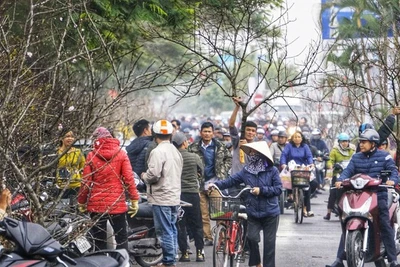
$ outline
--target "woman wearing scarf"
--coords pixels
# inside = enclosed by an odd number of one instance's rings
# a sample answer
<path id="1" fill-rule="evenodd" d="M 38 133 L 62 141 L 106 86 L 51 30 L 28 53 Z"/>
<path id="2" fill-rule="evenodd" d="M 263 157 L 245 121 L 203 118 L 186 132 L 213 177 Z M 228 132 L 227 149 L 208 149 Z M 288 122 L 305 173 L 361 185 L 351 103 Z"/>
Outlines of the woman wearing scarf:
<path id="1" fill-rule="evenodd" d="M 279 171 L 273 164 L 273 159 L 266 141 L 247 143 L 240 148 L 248 155 L 248 162 L 241 171 L 229 177 L 228 179 L 215 182 L 215 185 L 222 190 L 242 184 L 252 187 L 251 193 L 244 194 L 244 198 L 248 220 L 247 219 L 248 228 L 247 237 L 249 241 L 250 251 L 249 266 L 266 267 L 275 267 L 275 257 L 276 235 L 278 227 L 280 211 L 278 202 L 279 196 L 282 192 L 282 184 L 279 175 Z M 259 249 L 260 235 L 261 229 L 263 232 L 263 261 L 261 258 Z"/>

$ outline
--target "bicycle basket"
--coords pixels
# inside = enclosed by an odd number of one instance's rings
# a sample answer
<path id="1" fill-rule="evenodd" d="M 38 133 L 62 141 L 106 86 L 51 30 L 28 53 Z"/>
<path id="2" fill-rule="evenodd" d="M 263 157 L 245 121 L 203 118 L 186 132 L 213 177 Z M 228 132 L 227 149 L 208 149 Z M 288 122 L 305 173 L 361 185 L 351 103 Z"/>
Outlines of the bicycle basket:
<path id="1" fill-rule="evenodd" d="M 311 171 L 305 170 L 292 170 L 291 173 L 292 187 L 309 187 L 311 174 Z"/>
<path id="2" fill-rule="evenodd" d="M 214 197 L 210 197 L 209 200 L 209 209 L 210 219 L 213 220 L 238 220 L 238 215 L 240 208 L 240 202 L 241 204 L 240 198 L 232 198 Z"/>

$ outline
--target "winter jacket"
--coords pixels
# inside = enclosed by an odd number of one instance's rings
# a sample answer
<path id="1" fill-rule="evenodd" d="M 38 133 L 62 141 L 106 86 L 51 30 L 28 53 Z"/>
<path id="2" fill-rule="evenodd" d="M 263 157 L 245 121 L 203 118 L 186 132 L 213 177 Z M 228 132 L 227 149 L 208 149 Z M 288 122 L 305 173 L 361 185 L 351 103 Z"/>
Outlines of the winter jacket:
<path id="1" fill-rule="evenodd" d="M 249 172 L 244 168 L 239 172 L 231 176 L 225 180 L 220 180 L 215 183 L 221 190 L 239 185 L 243 183 L 248 186 L 260 188 L 260 193 L 258 196 L 248 193 L 245 196 L 246 213 L 255 218 L 263 218 L 269 216 L 277 216 L 280 214 L 279 203 L 279 196 L 282 192 L 282 184 L 279 175 L 279 170 L 275 167 L 271 166 L 266 169 L 266 171 L 260 172 L 256 175 Z"/>
<path id="2" fill-rule="evenodd" d="M 275 142 L 270 145 L 270 151 L 272 156 L 274 160 L 274 164 L 277 165 L 281 164 L 280 163 L 280 158 L 283 150 L 286 145 L 287 144 L 281 145 L 280 145 L 276 142 Z"/>
<path id="3" fill-rule="evenodd" d="M 140 176 L 142 172 L 146 172 L 146 164 L 145 157 L 148 146 L 148 144 L 152 141 L 152 137 L 150 136 L 143 136 L 135 139 L 127 146 L 126 150 L 133 170 L 135 172 Z"/>
<path id="4" fill-rule="evenodd" d="M 80 187 L 81 185 L 82 172 L 85 165 L 85 158 L 81 150 L 77 148 L 72 147 L 68 152 L 61 156 L 58 162 L 56 176 L 57 184 L 60 188 L 64 188 L 69 182 L 68 188 L 72 189 Z M 57 154 L 60 155 L 64 152 L 58 149 Z"/>
<path id="5" fill-rule="evenodd" d="M 289 142 L 285 147 L 282 153 L 280 160 L 280 164 L 282 165 L 286 165 L 292 160 L 294 160 L 297 164 L 302 165 L 308 165 L 313 164 L 313 157 L 310 149 L 308 145 L 306 144 L 302 144 L 298 147 L 297 147 L 293 144 Z"/>
<path id="6" fill-rule="evenodd" d="M 127 154 L 121 150 L 119 140 L 112 138 L 100 138 L 95 141 L 93 150 L 88 154 L 85 167 L 83 173 L 82 185 L 78 197 L 78 203 L 83 204 L 87 204 L 87 208 L 88 212 L 115 214 L 125 213 L 128 209 L 126 204 L 125 191 L 126 189 L 131 200 L 138 200 L 139 196 L 135 184 L 132 169 Z"/>
<path id="7" fill-rule="evenodd" d="M 324 154 L 329 152 L 329 150 L 325 142 L 321 139 L 313 139 L 312 137 L 310 144 L 314 146 L 320 151 Z"/>
<path id="8" fill-rule="evenodd" d="M 194 153 L 189 152 L 185 149 L 179 149 L 183 159 L 183 166 L 181 180 L 181 193 L 199 193 L 200 185 L 204 170 L 204 165 L 202 161 L 198 155 Z"/>
<path id="9" fill-rule="evenodd" d="M 364 174 L 368 175 L 373 178 L 378 178 L 382 170 L 387 170 L 391 171 L 391 175 L 389 179 L 393 181 L 397 184 L 398 182 L 398 171 L 394 161 L 390 154 L 385 151 L 376 149 L 371 152 L 365 153 L 360 152 L 353 155 L 347 167 L 343 171 L 338 179 L 339 182 L 356 174 Z"/>
<path id="10" fill-rule="evenodd" d="M 355 153 L 356 148 L 353 144 L 349 144 L 349 145 L 346 149 L 342 149 L 339 145 L 340 144 L 336 144 L 332 149 L 329 155 L 329 160 L 327 163 L 327 168 L 329 169 L 333 168 L 334 164 L 343 162 L 344 161 L 349 161 L 354 153 Z M 333 175 L 336 176 L 339 172 L 338 170 L 334 170 Z"/>
<path id="11" fill-rule="evenodd" d="M 225 144 L 213 138 L 212 141 L 215 145 L 216 146 L 215 151 L 215 173 L 219 180 L 220 179 L 226 179 L 228 175 L 228 173 L 232 165 L 232 155 L 230 151 L 226 148 Z M 192 144 L 188 147 L 188 151 L 191 152 L 195 153 L 200 156 L 204 164 L 204 157 L 203 153 L 201 149 L 201 144 L 202 140 L 199 141 Z"/>
<path id="12" fill-rule="evenodd" d="M 181 192 L 181 179 L 183 163 L 183 160 L 181 155 L 174 145 L 173 145 L 168 141 L 162 141 L 150 153 L 148 161 L 148 169 L 142 178 L 147 185 L 147 192 L 149 205 L 150 204 L 161 206 L 174 206 L 179 205 Z"/>

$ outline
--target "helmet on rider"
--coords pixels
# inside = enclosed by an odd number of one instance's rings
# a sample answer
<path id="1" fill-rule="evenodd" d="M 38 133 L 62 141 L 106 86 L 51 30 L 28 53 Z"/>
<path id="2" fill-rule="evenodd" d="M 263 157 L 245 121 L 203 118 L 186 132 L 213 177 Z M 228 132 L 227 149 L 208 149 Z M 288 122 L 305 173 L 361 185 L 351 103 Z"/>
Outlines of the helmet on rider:
<path id="1" fill-rule="evenodd" d="M 164 120 L 158 120 L 153 126 L 153 131 L 155 134 L 164 135 L 169 135 L 173 133 L 173 126 L 170 121 Z"/>
<path id="2" fill-rule="evenodd" d="M 287 139 L 287 135 L 286 131 L 279 131 L 278 136 L 279 137 L 286 137 Z"/>
<path id="3" fill-rule="evenodd" d="M 374 129 L 374 126 L 372 124 L 368 123 L 364 123 L 360 125 L 359 128 L 359 136 L 367 129 Z"/>
<path id="4" fill-rule="evenodd" d="M 313 129 L 311 133 L 313 135 L 321 135 L 321 131 L 320 130 L 316 128 L 317 129 Z"/>
<path id="5" fill-rule="evenodd" d="M 270 135 L 273 136 L 278 136 L 279 135 L 279 131 L 275 129 L 271 131 Z"/>
<path id="6" fill-rule="evenodd" d="M 374 143 L 379 144 L 380 140 L 380 137 L 377 131 L 373 129 L 366 129 L 366 130 L 362 132 L 359 138 L 360 141 L 365 140 L 365 141 L 369 141 Z"/>
<path id="7" fill-rule="evenodd" d="M 320 130 L 316 128 L 317 129 L 313 129 L 311 133 L 312 136 L 310 137 L 314 140 L 317 140 L 321 139 L 321 132 Z"/>
<path id="8" fill-rule="evenodd" d="M 350 138 L 348 134 L 346 133 L 340 133 L 338 136 L 338 140 L 339 142 L 344 141 L 350 141 Z"/>

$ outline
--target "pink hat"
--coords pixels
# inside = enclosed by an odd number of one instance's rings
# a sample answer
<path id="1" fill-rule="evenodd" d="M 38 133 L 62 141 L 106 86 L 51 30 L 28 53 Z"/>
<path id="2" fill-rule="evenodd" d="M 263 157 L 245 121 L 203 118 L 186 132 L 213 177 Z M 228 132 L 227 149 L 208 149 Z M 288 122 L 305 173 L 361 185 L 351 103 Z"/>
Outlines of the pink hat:
<path id="1" fill-rule="evenodd" d="M 93 135 L 93 139 L 108 138 L 112 138 L 112 136 L 110 132 L 104 127 L 99 127 L 93 132 L 92 137 Z"/>

